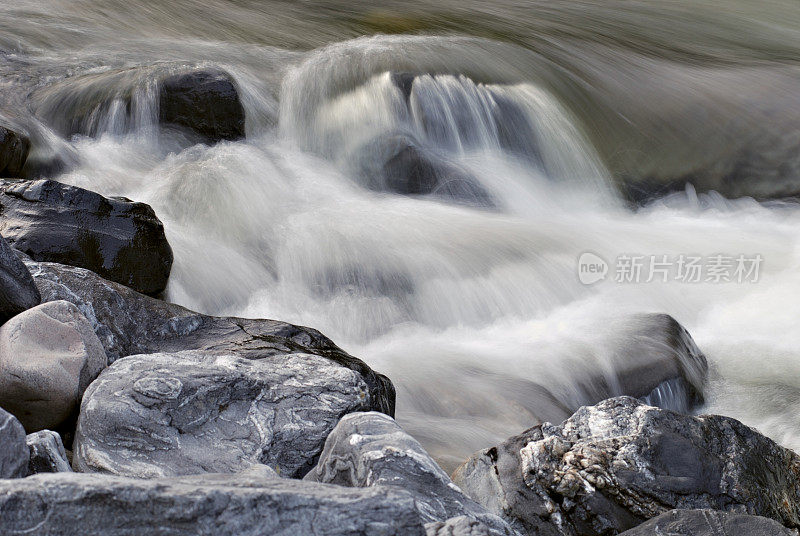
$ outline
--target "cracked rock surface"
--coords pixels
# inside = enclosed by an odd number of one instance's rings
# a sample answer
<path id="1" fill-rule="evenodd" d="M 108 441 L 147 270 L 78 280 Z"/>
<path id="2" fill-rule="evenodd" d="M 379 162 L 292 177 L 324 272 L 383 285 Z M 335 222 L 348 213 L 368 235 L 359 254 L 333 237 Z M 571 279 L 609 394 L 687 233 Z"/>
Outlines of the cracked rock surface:
<path id="1" fill-rule="evenodd" d="M 236 355 L 187 351 L 178 353 L 131 356 L 117 361 L 100 375 L 87 391 L 82 401 L 75 442 L 73 467 L 80 472 L 99 472 L 147 478 L 214 472 L 233 472 L 255 463 L 267 464 L 283 476 L 300 478 L 311 468 L 322 449 L 326 438 L 342 416 L 350 412 L 368 410 L 372 404 L 366 383 L 358 373 L 319 356 L 307 354 L 287 354 L 260 360 L 243 358 Z"/>
<path id="2" fill-rule="evenodd" d="M 618 397 L 579 410 L 558 427 L 547 423 L 533 428 L 497 446 L 477 453 L 455 472 L 454 480 L 466 493 L 493 512 L 504 517 L 515 527 L 528 534 L 582 536 L 613 535 L 634 527 L 671 509 L 709 509 L 768 517 L 789 528 L 800 528 L 800 457 L 732 418 L 714 415 L 694 417 L 652 407 L 628 397 Z"/>

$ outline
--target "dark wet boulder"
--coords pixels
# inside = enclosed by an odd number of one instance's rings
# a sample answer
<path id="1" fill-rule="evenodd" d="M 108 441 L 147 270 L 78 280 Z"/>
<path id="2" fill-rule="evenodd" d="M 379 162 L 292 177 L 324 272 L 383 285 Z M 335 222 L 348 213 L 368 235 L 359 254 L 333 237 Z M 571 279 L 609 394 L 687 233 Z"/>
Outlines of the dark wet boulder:
<path id="1" fill-rule="evenodd" d="M 28 269 L 3 237 L 0 235 L 0 325 L 14 316 L 41 303 L 41 296 Z"/>
<path id="2" fill-rule="evenodd" d="M 230 75 L 220 70 L 206 69 L 171 75 L 160 81 L 159 117 L 162 124 L 172 125 L 188 129 L 202 137 L 207 143 L 214 143 L 225 140 L 237 140 L 245 137 L 245 113 L 235 83 Z"/>
<path id="3" fill-rule="evenodd" d="M 87 190 L 49 180 L 27 181 L 5 181 L 0 184 L 0 231 L 14 248 L 39 261 L 56 262 L 89 269 L 104 277 L 147 294 L 158 294 L 165 289 L 174 257 L 165 236 L 163 225 L 148 205 L 121 198 L 108 198 Z"/>
<path id="4" fill-rule="evenodd" d="M 492 535 L 511 535 L 515 532 L 498 516 L 490 513 L 455 487 L 449 477 L 428 454 L 416 440 L 406 433 L 391 417 L 375 412 L 346 414 L 326 439 L 324 449 L 315 467 L 305 476 L 305 480 L 351 487 L 366 487 L 373 486 L 402 489 L 413 494 L 421 517 L 426 523 L 439 523 L 446 525 L 451 518 L 466 517 L 461 521 L 449 525 L 482 525 Z M 436 530 L 445 535 L 442 526 L 438 525 Z"/>
<path id="5" fill-rule="evenodd" d="M 381 138 L 368 144 L 359 151 L 365 158 L 359 159 L 361 168 L 359 172 L 366 182 L 366 186 L 373 190 L 409 195 L 429 195 L 440 198 L 479 206 L 492 207 L 494 203 L 491 196 L 478 180 L 456 164 L 451 162 L 445 157 L 423 148 L 408 136 L 395 135 Z"/>
<path id="6" fill-rule="evenodd" d="M 30 142 L 27 136 L 3 126 L 4 125 L 0 125 L 0 177 L 6 177 L 15 178 L 20 176 L 28 155 L 30 148 Z"/>
<path id="7" fill-rule="evenodd" d="M 293 353 L 306 353 L 318 355 L 358 372 L 366 383 L 370 391 L 371 409 L 393 415 L 395 404 L 395 390 L 389 378 L 375 372 L 362 361 L 348 354 L 317 330 L 274 320 L 208 316 L 193 312 L 185 308 L 143 295 L 121 285 L 105 280 L 88 270 L 52 263 L 39 263 L 26 260 L 44 300 L 66 300 L 75 304 L 92 324 L 105 349 L 110 363 L 124 356 L 188 350 L 201 350 L 209 352 L 232 353 L 250 359 L 261 359 Z"/>
<path id="8" fill-rule="evenodd" d="M 795 536 L 797 533 L 770 519 L 762 517 L 730 513 L 706 509 L 704 510 L 672 510 L 634 528 L 624 532 L 620 536 L 684 535 L 689 536 Z"/>
<path id="9" fill-rule="evenodd" d="M 21 478 L 27 476 L 29 458 L 30 454 L 26 441 L 24 428 L 18 420 L 11 414 L 0 408 L 0 479 L 8 479 Z"/>
<path id="10" fill-rule="evenodd" d="M 615 534 L 632 528 L 671 509 L 708 509 L 767 517 L 793 529 L 800 527 L 800 457 L 732 418 L 713 415 L 694 417 L 648 406 L 630 397 L 618 397 L 579 410 L 558 427 L 547 423 L 533 428 L 497 446 L 477 453 L 455 472 L 454 481 L 471 497 L 527 534 L 550 534 L 592 536 Z"/>
<path id="11" fill-rule="evenodd" d="M 12 318 L 0 328 L 0 406 L 16 416 L 28 432 L 57 427 L 69 419 L 77 408 L 85 390 L 107 364 L 106 354 L 91 325 L 74 304 L 61 300 L 41 304 Z"/>
<path id="12" fill-rule="evenodd" d="M 272 466 L 283 476 L 300 478 L 311 468 L 322 449 L 326 438 L 342 416 L 350 412 L 367 410 L 373 405 L 367 385 L 358 373 L 322 357 L 309 354 L 287 354 L 264 359 L 248 359 L 231 354 L 187 352 L 131 356 L 116 361 L 94 381 L 83 397 L 74 446 L 73 466 L 80 472 L 100 472 L 143 478 L 195 474 L 206 472 L 235 472 L 256 463 Z"/>
<path id="13" fill-rule="evenodd" d="M 351 489 L 300 481 L 272 478 L 261 473 L 222 474 L 163 479 L 144 480 L 106 475 L 71 473 L 40 474 L 19 480 L 0 480 L 0 534 L 38 534 L 52 536 L 128 536 L 146 534 L 156 536 L 195 536 L 200 535 L 231 536 L 292 535 L 341 536 L 425 536 L 425 531 L 409 494 L 396 490 L 372 489 Z"/>
<path id="14" fill-rule="evenodd" d="M 72 472 L 61 437 L 58 433 L 50 430 L 41 430 L 27 436 L 26 440 L 30 454 L 30 459 L 28 467 L 28 475 L 43 473 Z"/>

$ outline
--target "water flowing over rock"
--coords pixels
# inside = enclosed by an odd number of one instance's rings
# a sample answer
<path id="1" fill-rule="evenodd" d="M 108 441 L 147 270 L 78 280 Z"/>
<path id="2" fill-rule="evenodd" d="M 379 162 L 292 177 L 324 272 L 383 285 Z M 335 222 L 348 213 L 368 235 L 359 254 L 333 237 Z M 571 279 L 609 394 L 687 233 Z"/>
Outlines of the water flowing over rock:
<path id="1" fill-rule="evenodd" d="M 11 414 L 0 408 L 0 450 L 0 479 L 13 479 L 27 476 L 29 458 L 30 454 L 25 437 L 25 430 L 19 421 Z"/>
<path id="2" fill-rule="evenodd" d="M 28 475 L 43 473 L 72 472 L 64 447 L 61 437 L 58 433 L 48 430 L 41 430 L 27 436 L 26 440 L 30 453 L 30 459 L 28 467 Z"/>
<path id="3" fill-rule="evenodd" d="M 293 353 L 308 353 L 318 355 L 355 371 L 363 378 L 369 389 L 370 409 L 393 415 L 395 406 L 395 390 L 389 378 L 375 372 L 362 361 L 346 353 L 317 330 L 274 320 L 259 320 L 209 316 L 196 313 L 185 308 L 140 294 L 122 285 L 103 279 L 93 272 L 84 269 L 52 263 L 39 263 L 26 260 L 27 264 L 45 300 L 66 300 L 74 303 L 90 321 L 106 351 L 110 364 L 123 356 L 187 350 L 202 350 L 207 352 L 230 353 L 252 359 L 259 359 Z"/>
<path id="4" fill-rule="evenodd" d="M 4 238 L 0 235 L 0 324 L 14 316 L 41 303 L 41 296 L 27 268 Z"/>
<path id="5" fill-rule="evenodd" d="M 49 180 L 7 181 L 0 184 L 0 230 L 12 246 L 36 260 L 57 262 L 87 268 L 105 277 L 147 294 L 157 294 L 165 289 L 173 259 L 172 252 L 164 234 L 163 225 L 149 206 L 120 198 L 107 198 L 90 191 Z"/>
<path id="6" fill-rule="evenodd" d="M 0 125 L 0 177 L 19 177 L 27 158 L 30 147 L 30 142 L 27 136 Z"/>
<path id="7" fill-rule="evenodd" d="M 29 432 L 57 427 L 71 416 L 77 407 L 85 390 L 107 364 L 107 358 L 101 344 L 88 321 L 72 303 L 62 300 L 44 303 L 12 318 L 0 328 L 0 406 L 14 414 Z"/>
<path id="8" fill-rule="evenodd" d="M 170 76 L 160 81 L 160 95 L 159 116 L 162 123 L 186 128 L 196 133 L 209 143 L 214 143 L 224 140 L 234 141 L 245 137 L 245 111 L 239 99 L 238 92 L 231 76 L 219 70 L 199 70 Z"/>
<path id="9" fill-rule="evenodd" d="M 624 532 L 619 536 L 645 536 L 662 535 L 719 536 L 795 536 L 797 532 L 788 529 L 775 521 L 764 517 L 736 514 L 711 510 L 672 510 L 634 528 Z"/>
<path id="10" fill-rule="evenodd" d="M 769 517 L 790 528 L 800 527 L 800 457 L 731 418 L 712 415 L 694 417 L 652 407 L 628 397 L 620 397 L 582 408 L 560 426 L 544 424 L 511 438 L 501 445 L 477 453 L 455 472 L 454 481 L 471 497 L 527 534 L 552 534 L 586 536 L 615 534 L 634 527 L 673 508 L 688 509 L 711 509 Z"/>
<path id="11" fill-rule="evenodd" d="M 355 413 L 344 416 L 327 438 L 324 449 L 316 466 L 305 476 L 305 480 L 354 487 L 392 487 L 405 490 L 414 494 L 416 506 L 423 520 L 430 523 L 446 523 L 449 518 L 464 516 L 485 526 L 491 535 L 510 535 L 515 534 L 505 522 L 464 495 L 415 439 L 405 433 L 393 419 L 380 413 Z M 443 530 L 440 525 L 436 530 Z"/>
<path id="12" fill-rule="evenodd" d="M 142 480 L 106 475 L 71 473 L 43 474 L 19 480 L 0 480 L 0 533 L 15 534 L 32 531 L 53 536 L 125 536 L 147 534 L 158 536 L 195 536 L 199 534 L 212 534 L 216 536 L 260 536 L 266 534 L 336 536 L 425 536 L 425 531 L 409 494 L 393 489 L 351 489 L 299 481 L 269 478 L 259 471 L 254 474 L 215 474 L 180 478 Z"/>
<path id="13" fill-rule="evenodd" d="M 255 463 L 269 464 L 285 476 L 301 477 L 311 468 L 322 449 L 325 439 L 343 414 L 371 409 L 370 392 L 362 377 L 356 372 L 319 356 L 307 354 L 290 354 L 261 359 L 188 351 L 179 353 L 132 356 L 116 361 L 88 389 L 83 399 L 75 440 L 74 468 L 83 472 L 103 472 L 126 476 L 149 477 L 182 475 L 206 472 L 232 472 Z"/>

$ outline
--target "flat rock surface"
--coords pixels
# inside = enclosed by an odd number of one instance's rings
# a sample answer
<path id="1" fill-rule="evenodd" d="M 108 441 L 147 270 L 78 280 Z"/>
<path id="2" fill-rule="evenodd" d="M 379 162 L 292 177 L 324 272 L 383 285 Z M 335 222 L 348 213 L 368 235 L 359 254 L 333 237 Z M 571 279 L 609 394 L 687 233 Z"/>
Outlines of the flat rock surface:
<path id="1" fill-rule="evenodd" d="M 144 534 L 156 536 L 292 536 L 308 534 L 320 536 L 425 536 L 425 531 L 409 494 L 391 489 L 351 489 L 305 482 L 238 474 L 166 479 L 143 480 L 111 476 L 73 473 L 39 474 L 22 480 L 0 480 L 0 534 L 32 534 L 52 536 L 140 536 Z"/>
<path id="2" fill-rule="evenodd" d="M 100 472 L 147 478 L 213 472 L 232 472 L 255 463 L 268 464 L 284 476 L 301 477 L 309 470 L 322 450 L 325 439 L 343 414 L 367 409 L 371 406 L 370 393 L 362 377 L 356 372 L 321 357 L 308 354 L 288 354 L 260 360 L 247 359 L 237 356 L 188 351 L 179 353 L 132 356 L 119 360 L 103 372 L 87 391 L 83 399 L 76 435 L 73 466 L 81 472 Z"/>

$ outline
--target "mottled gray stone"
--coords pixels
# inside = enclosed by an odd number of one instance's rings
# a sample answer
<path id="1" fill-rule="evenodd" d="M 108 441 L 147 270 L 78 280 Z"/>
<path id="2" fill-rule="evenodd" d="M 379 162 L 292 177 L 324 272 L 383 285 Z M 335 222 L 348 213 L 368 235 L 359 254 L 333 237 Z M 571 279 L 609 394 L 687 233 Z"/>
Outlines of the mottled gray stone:
<path id="1" fill-rule="evenodd" d="M 3 237 L 0 235 L 0 325 L 14 316 L 41 303 L 41 296 L 28 269 Z"/>
<path id="2" fill-rule="evenodd" d="M 290 353 L 309 353 L 318 355 L 358 372 L 369 386 L 371 409 L 393 415 L 395 404 L 395 389 L 388 378 L 373 371 L 362 361 L 346 353 L 317 330 L 273 320 L 215 317 L 199 314 L 182 307 L 146 296 L 121 285 L 104 279 L 89 270 L 53 263 L 37 263 L 27 258 L 26 262 L 45 301 L 64 299 L 75 304 L 92 324 L 108 355 L 109 363 L 128 355 L 195 350 L 222 353 L 233 353 L 249 359 L 263 359 Z"/>
<path id="3" fill-rule="evenodd" d="M 427 522 L 443 522 L 452 517 L 465 515 L 481 522 L 491 529 L 491 535 L 514 534 L 506 522 L 464 495 L 415 439 L 406 433 L 392 418 L 377 412 L 355 413 L 344 416 L 327 438 L 324 449 L 317 464 L 306 476 L 305 480 L 355 487 L 379 486 L 400 488 L 413 493 L 417 507 L 423 520 Z"/>
<path id="4" fill-rule="evenodd" d="M 73 467 L 81 472 L 104 472 L 126 476 L 153 477 L 212 472 L 231 472 L 253 463 L 269 464 L 284 476 L 301 477 L 313 466 L 327 436 L 343 414 L 372 407 L 368 387 L 359 373 L 318 356 L 307 354 L 289 354 L 261 360 L 250 360 L 238 356 L 188 351 L 179 353 L 132 356 L 118 360 L 101 374 L 86 392 L 82 403 L 75 441 Z"/>
<path id="5" fill-rule="evenodd" d="M 62 300 L 45 303 L 17 315 L 0 327 L 0 405 L 18 418 L 28 432 L 57 427 L 72 415 L 79 403 L 83 392 L 106 365 L 107 357 L 101 344 L 88 321 L 72 303 Z"/>
<path id="6" fill-rule="evenodd" d="M 29 137 L 0 124 L 0 177 L 19 177 L 28 155 L 31 146 Z"/>
<path id="7" fill-rule="evenodd" d="M 634 527 L 671 509 L 709 509 L 769 517 L 792 529 L 800 526 L 800 457 L 733 419 L 714 415 L 694 417 L 652 407 L 628 397 L 618 397 L 579 410 L 559 427 L 545 423 L 508 440 L 504 444 L 477 453 L 454 473 L 454 480 L 466 493 L 493 512 L 504 517 L 515 527 L 530 534 L 553 534 L 587 536 L 614 534 Z"/>
<path id="8" fill-rule="evenodd" d="M 478 521 L 465 516 L 460 516 L 446 520 L 445 522 L 438 522 L 426 523 L 425 527 L 426 531 L 426 536 L 491 536 L 494 534 L 489 527 Z"/>
<path id="9" fill-rule="evenodd" d="M 29 457 L 29 450 L 25 441 L 25 432 L 23 427 L 19 421 L 11 414 L 0 408 L 0 479 L 11 479 L 20 478 L 26 476 L 27 472 Z"/>
<path id="10" fill-rule="evenodd" d="M 28 474 L 67 472 L 72 472 L 63 444 L 61 437 L 58 433 L 48 430 L 44 430 L 27 435 L 26 441 L 30 454 L 30 460 L 28 466 Z"/>
<path id="11" fill-rule="evenodd" d="M 620 536 L 747 536 L 797 536 L 797 531 L 788 529 L 775 521 L 764 517 L 735 514 L 705 509 L 707 510 L 672 510 L 630 530 L 624 532 Z"/>
<path id="12" fill-rule="evenodd" d="M 409 494 L 395 489 L 351 489 L 292 480 L 261 478 L 250 475 L 210 475 L 205 477 L 142 480 L 106 475 L 71 473 L 39 474 L 20 480 L 0 480 L 0 534 L 34 534 L 42 536 L 138 536 L 145 534 L 152 536 L 292 536 L 301 535 L 332 536 L 425 536 L 425 531 Z"/>

